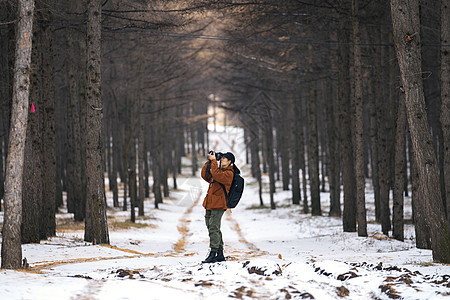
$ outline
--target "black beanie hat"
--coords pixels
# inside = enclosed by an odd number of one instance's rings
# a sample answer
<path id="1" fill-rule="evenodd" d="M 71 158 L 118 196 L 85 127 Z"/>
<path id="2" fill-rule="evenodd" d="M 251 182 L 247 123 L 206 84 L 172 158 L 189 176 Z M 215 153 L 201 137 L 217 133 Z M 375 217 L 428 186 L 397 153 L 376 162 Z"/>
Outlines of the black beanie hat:
<path id="1" fill-rule="evenodd" d="M 235 160 L 235 156 L 230 152 L 228 152 L 223 155 L 223 156 L 227 158 L 229 160 L 234 164 Z"/>

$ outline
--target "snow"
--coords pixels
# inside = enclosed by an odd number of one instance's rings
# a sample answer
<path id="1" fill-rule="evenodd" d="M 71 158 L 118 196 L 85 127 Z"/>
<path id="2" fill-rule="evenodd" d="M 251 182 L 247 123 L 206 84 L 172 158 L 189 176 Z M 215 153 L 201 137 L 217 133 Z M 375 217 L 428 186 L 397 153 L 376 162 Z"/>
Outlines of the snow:
<path id="1" fill-rule="evenodd" d="M 236 154 L 238 167 L 243 171 L 246 182 L 243 198 L 237 208 L 224 214 L 222 226 L 227 261 L 213 264 L 200 264 L 208 252 L 208 236 L 204 220 L 204 210 L 201 205 L 208 185 L 199 177 L 178 176 L 178 190 L 172 191 L 156 211 L 153 207 L 153 199 L 147 199 L 145 206 L 145 218 L 137 218 L 137 222 L 151 226 L 140 228 L 123 229 L 119 227 L 110 229 L 111 246 L 85 243 L 81 229 L 58 231 L 57 236 L 37 244 L 23 244 L 23 254 L 30 266 L 29 271 L 0 270 L 0 299 L 227 299 L 231 298 L 250 299 L 342 299 L 389 299 L 396 296 L 406 299 L 443 299 L 450 295 L 450 266 L 432 262 L 431 250 L 415 249 L 414 228 L 410 225 L 405 226 L 405 243 L 382 236 L 380 225 L 373 222 L 373 196 L 368 186 L 366 197 L 368 208 L 368 238 L 361 238 L 355 233 L 343 233 L 341 219 L 327 216 L 329 194 L 321 193 L 323 216 L 314 216 L 302 213 L 301 207 L 290 205 L 290 192 L 278 190 L 275 196 L 277 209 L 259 208 L 258 186 L 249 176 L 249 166 L 245 165 L 241 129 L 227 127 L 209 135 L 216 151 L 232 151 Z M 108 220 L 123 221 L 129 219 L 129 213 L 112 208 L 112 194 L 108 192 Z M 264 190 L 264 202 L 268 203 L 267 186 Z M 58 214 L 58 219 L 69 218 L 69 214 Z M 410 213 L 410 207 L 405 205 L 406 213 Z M 264 177 L 265 185 L 269 181 Z"/>

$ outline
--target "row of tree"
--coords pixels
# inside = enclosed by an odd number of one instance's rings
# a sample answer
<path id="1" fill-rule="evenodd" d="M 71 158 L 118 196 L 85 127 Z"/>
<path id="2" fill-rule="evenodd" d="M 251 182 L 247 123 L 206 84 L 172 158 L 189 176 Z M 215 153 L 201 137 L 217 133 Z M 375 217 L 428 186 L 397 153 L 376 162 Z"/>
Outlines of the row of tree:
<path id="1" fill-rule="evenodd" d="M 359 236 L 367 236 L 367 221 L 365 199 L 366 179 L 371 179 L 375 196 L 376 218 L 381 224 L 382 233 L 388 235 L 391 230 L 394 238 L 404 240 L 403 196 L 409 194 L 408 187 L 412 187 L 413 215 L 417 247 L 432 249 L 435 260 L 447 262 L 450 257 L 449 212 L 449 115 L 448 28 L 449 10 L 445 1 L 393 1 L 389 4 L 355 0 L 332 3 L 325 1 L 287 1 L 281 4 L 266 0 L 245 7 L 227 7 L 235 13 L 223 18 L 230 39 L 218 68 L 228 65 L 231 70 L 226 79 L 221 72 L 219 81 L 224 82 L 225 106 L 230 112 L 238 112 L 246 134 L 253 174 L 261 183 L 261 172 L 268 173 L 270 181 L 270 207 L 275 208 L 273 197 L 276 179 L 283 179 L 283 188 L 292 190 L 293 204 L 303 203 L 303 212 L 322 215 L 320 192 L 325 190 L 325 176 L 330 187 L 330 216 L 342 216 L 344 231 L 358 231 Z M 342 213 L 340 202 L 341 181 L 344 195 Z M 391 217 L 390 199 L 393 201 Z"/>
<path id="2" fill-rule="evenodd" d="M 0 44 L 1 154 L 0 193 L 5 209 L 2 239 L 2 267 L 20 267 L 20 243 L 35 242 L 55 234 L 55 212 L 65 205 L 76 221 L 86 221 L 85 239 L 94 243 L 108 243 L 105 197 L 104 171 L 108 178 L 107 188 L 113 192 L 113 206 L 130 211 L 131 221 L 135 220 L 135 209 L 143 216 L 145 198 L 150 196 L 150 173 L 155 207 L 169 194 L 169 175 L 176 189 L 184 155 L 191 158 L 192 175 L 196 174 L 199 158 L 204 156 L 209 146 L 207 127 L 208 105 L 225 108 L 230 119 L 244 128 L 248 160 L 253 174 L 260 184 L 260 199 L 262 205 L 262 174 L 267 172 L 270 182 L 270 207 L 275 210 L 275 180 L 281 180 L 285 190 L 292 189 L 292 204 L 302 204 L 303 213 L 322 214 L 320 192 L 330 189 L 330 216 L 342 216 L 344 230 L 366 236 L 365 179 L 371 179 L 375 196 L 376 216 L 384 233 L 403 241 L 403 196 L 412 192 L 417 247 L 433 249 L 434 259 L 450 262 L 448 222 L 449 202 L 449 134 L 448 9 L 444 1 L 391 0 L 391 5 L 360 0 L 324 1 L 127 1 L 41 1 L 17 1 L 1 1 Z M 389 203 L 391 189 L 393 193 L 392 223 Z M 123 185 L 123 197 L 119 199 L 119 180 Z M 340 197 L 341 185 L 343 189 L 343 212 Z M 32 104 L 35 112 L 27 116 Z"/>

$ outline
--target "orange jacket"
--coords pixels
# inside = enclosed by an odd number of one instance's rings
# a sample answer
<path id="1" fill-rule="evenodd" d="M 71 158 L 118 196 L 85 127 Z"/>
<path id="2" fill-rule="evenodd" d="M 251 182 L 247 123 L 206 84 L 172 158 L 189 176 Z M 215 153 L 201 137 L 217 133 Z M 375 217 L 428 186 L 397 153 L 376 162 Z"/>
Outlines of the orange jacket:
<path id="1" fill-rule="evenodd" d="M 225 187 L 228 194 L 233 180 L 234 173 L 232 172 L 233 166 L 231 165 L 225 168 L 221 169 L 218 166 L 217 160 L 213 159 L 211 162 L 210 172 L 206 175 L 206 171 L 208 160 L 204 165 L 201 172 L 201 177 L 206 181 L 210 183 L 208 191 L 206 196 L 203 202 L 203 207 L 208 210 L 215 209 L 219 210 L 220 209 L 226 210 L 227 208 L 226 200 L 224 192 L 222 187 L 219 183 L 223 184 Z"/>

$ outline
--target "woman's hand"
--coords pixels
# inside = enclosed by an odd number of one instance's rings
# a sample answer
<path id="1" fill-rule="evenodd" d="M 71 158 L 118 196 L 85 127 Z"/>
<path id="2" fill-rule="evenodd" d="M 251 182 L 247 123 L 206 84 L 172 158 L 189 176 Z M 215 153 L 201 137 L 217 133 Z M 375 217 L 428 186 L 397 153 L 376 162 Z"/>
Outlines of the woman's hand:
<path id="1" fill-rule="evenodd" d="M 211 161 L 215 159 L 216 157 L 215 158 L 215 153 L 216 152 L 212 151 L 212 154 L 209 154 L 208 152 L 208 159 Z"/>

